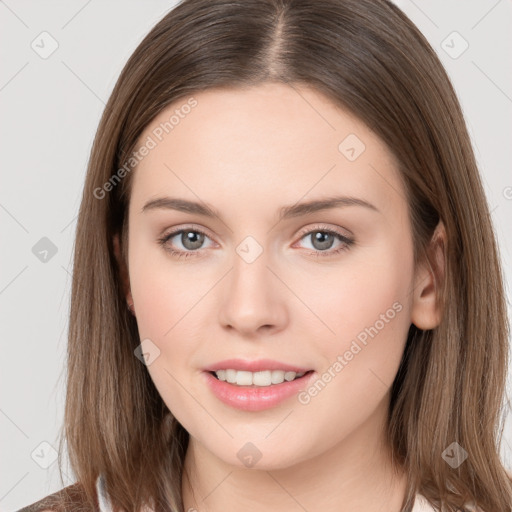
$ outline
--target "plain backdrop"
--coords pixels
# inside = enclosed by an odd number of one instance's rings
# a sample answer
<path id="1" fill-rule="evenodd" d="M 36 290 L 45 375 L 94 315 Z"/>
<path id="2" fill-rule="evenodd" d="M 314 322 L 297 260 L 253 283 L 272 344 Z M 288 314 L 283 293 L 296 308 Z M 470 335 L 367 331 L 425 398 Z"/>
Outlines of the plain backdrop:
<path id="1" fill-rule="evenodd" d="M 0 270 L 1 360 L 0 430 L 1 434 L 0 511 L 14 511 L 62 488 L 55 459 L 64 408 L 65 360 L 74 234 L 88 157 L 101 113 L 124 63 L 148 31 L 176 3 L 162 0 L 88 0 L 56 1 L 0 0 L 0 126 L 1 156 L 0 220 L 2 245 Z M 447 69 L 462 104 L 480 168 L 497 233 L 506 278 L 510 314 L 512 187 L 512 2 L 508 0 L 427 0 L 396 0 L 398 4 L 427 37 Z M 506 466 L 511 468 L 512 425 L 508 410 L 502 456 Z M 67 467 L 64 485 L 76 481 Z"/>

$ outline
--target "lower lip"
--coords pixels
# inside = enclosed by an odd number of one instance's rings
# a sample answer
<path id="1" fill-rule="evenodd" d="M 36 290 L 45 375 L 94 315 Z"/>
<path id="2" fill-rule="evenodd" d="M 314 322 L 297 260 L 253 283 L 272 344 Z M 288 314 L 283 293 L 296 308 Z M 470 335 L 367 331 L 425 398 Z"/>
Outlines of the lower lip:
<path id="1" fill-rule="evenodd" d="M 312 371 L 299 378 L 292 381 L 286 381 L 280 384 L 273 384 L 269 386 L 256 387 L 240 386 L 219 380 L 208 371 L 204 372 L 207 384 L 217 398 L 225 404 L 240 410 L 249 411 L 260 411 L 274 407 L 307 387 L 315 372 Z"/>

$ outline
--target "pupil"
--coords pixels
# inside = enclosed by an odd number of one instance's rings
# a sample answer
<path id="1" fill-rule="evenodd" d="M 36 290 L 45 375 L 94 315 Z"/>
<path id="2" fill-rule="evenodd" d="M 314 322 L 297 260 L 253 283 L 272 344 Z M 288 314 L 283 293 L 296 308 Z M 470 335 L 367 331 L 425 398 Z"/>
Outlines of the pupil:
<path id="1" fill-rule="evenodd" d="M 204 234 L 192 231 L 185 231 L 182 235 L 182 242 L 185 248 L 192 250 L 200 248 L 202 244 L 204 239 Z"/>
<path id="2" fill-rule="evenodd" d="M 332 234 L 318 231 L 313 234 L 313 246 L 317 249 L 321 250 L 322 249 L 327 249 L 331 248 L 333 241 L 333 237 L 334 238 Z"/>

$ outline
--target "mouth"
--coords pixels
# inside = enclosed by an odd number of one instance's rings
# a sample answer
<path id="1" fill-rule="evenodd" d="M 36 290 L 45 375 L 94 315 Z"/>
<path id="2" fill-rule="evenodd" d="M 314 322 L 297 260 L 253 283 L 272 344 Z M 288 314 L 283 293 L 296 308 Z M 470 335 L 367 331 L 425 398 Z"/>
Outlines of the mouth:
<path id="1" fill-rule="evenodd" d="M 301 371 L 297 373 L 291 370 L 262 370 L 254 372 L 236 370 L 227 368 L 215 370 L 205 369 L 202 373 L 205 378 L 205 383 L 215 397 L 226 405 L 239 410 L 249 412 L 256 412 L 271 409 L 290 399 L 309 386 L 317 373 L 313 370 L 302 371 L 304 369 L 294 368 Z"/>
<path id="2" fill-rule="evenodd" d="M 287 382 L 298 381 L 309 376 L 315 370 L 310 370 L 298 373 L 293 371 L 275 370 L 266 370 L 255 372 L 235 370 L 236 369 L 224 369 L 215 371 L 207 371 L 217 380 L 243 388 L 254 388 L 275 387 Z"/>

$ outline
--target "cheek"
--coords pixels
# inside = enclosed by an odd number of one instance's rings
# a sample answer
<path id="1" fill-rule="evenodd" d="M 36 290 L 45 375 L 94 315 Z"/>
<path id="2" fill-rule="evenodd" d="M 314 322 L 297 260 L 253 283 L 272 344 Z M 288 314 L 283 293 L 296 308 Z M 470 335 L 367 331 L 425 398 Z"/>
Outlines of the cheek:
<path id="1" fill-rule="evenodd" d="M 143 248 L 146 243 L 145 249 L 138 249 L 134 242 L 134 251 L 130 255 L 130 278 L 131 290 L 134 298 L 139 332 L 146 337 L 169 341 L 185 328 L 191 315 L 196 314 L 201 298 L 207 294 L 212 285 L 212 281 L 194 266 L 195 270 L 191 270 L 191 265 L 187 262 L 175 260 L 161 247 L 148 248 L 148 240 L 143 240 L 139 246 Z"/>
<path id="2" fill-rule="evenodd" d="M 148 370 L 159 391 L 169 406 L 182 396 L 182 387 L 190 378 L 190 371 L 197 366 L 194 358 L 200 347 L 202 339 L 211 329 L 211 298 L 207 297 L 218 277 L 207 272 L 207 268 L 194 265 L 194 271 L 190 263 L 173 261 L 162 248 L 148 249 L 146 240 L 144 249 L 139 249 L 135 241 L 133 250 L 130 254 L 130 284 L 135 303 L 136 317 L 140 340 L 150 339 L 159 351 L 159 356 L 148 366 Z M 142 240 L 139 247 L 144 247 Z"/>
<path id="3" fill-rule="evenodd" d="M 167 407 L 174 412 L 181 412 L 180 418 L 190 405 L 190 397 L 183 389 L 190 389 L 189 374 L 196 347 L 197 334 L 194 333 L 194 322 L 189 322 L 200 309 L 201 303 L 197 303 L 205 285 L 194 286 L 198 283 L 185 273 L 155 260 L 150 265 L 143 255 L 133 254 L 133 265 L 130 270 L 132 291 L 135 302 L 136 316 L 140 340 L 150 339 L 154 350 L 159 354 L 146 368 L 154 384 Z"/>
<path id="4" fill-rule="evenodd" d="M 317 423 L 323 425 L 325 429 L 311 434 L 319 445 L 327 443 L 326 438 L 336 439 L 345 437 L 365 423 L 378 407 L 386 407 L 384 401 L 395 378 L 401 360 L 410 323 L 410 309 L 407 296 L 410 270 L 406 261 L 395 261 L 393 266 L 387 264 L 387 272 L 382 272 L 383 268 L 370 270 L 361 275 L 346 279 L 343 286 L 331 288 L 331 298 L 324 302 L 323 316 L 336 334 L 319 341 L 318 352 L 322 356 L 323 368 L 319 369 L 318 379 L 300 397 L 305 410 L 304 414 L 314 414 Z"/>
<path id="5" fill-rule="evenodd" d="M 409 279 L 405 279 L 392 268 L 388 267 L 385 271 L 368 270 L 359 277 L 346 280 L 342 290 L 338 292 L 338 300 L 328 302 L 328 315 L 335 320 L 334 324 L 337 338 L 341 343 L 354 338 L 364 339 L 364 333 L 373 327 L 382 333 L 391 331 L 398 324 L 403 325 L 404 312 L 406 305 Z"/>
<path id="6" fill-rule="evenodd" d="M 330 282 L 322 299 L 316 306 L 319 314 L 335 333 L 327 337 L 322 344 L 325 368 L 330 367 L 341 355 L 351 371 L 342 371 L 346 374 L 350 373 L 354 383 L 358 381 L 362 383 L 372 375 L 372 371 L 388 385 L 393 381 L 401 359 L 410 323 L 410 313 L 411 301 L 410 288 L 413 278 L 412 248 L 403 243 L 399 251 L 391 244 L 377 253 L 373 251 L 371 259 L 359 258 L 348 265 Z"/>

